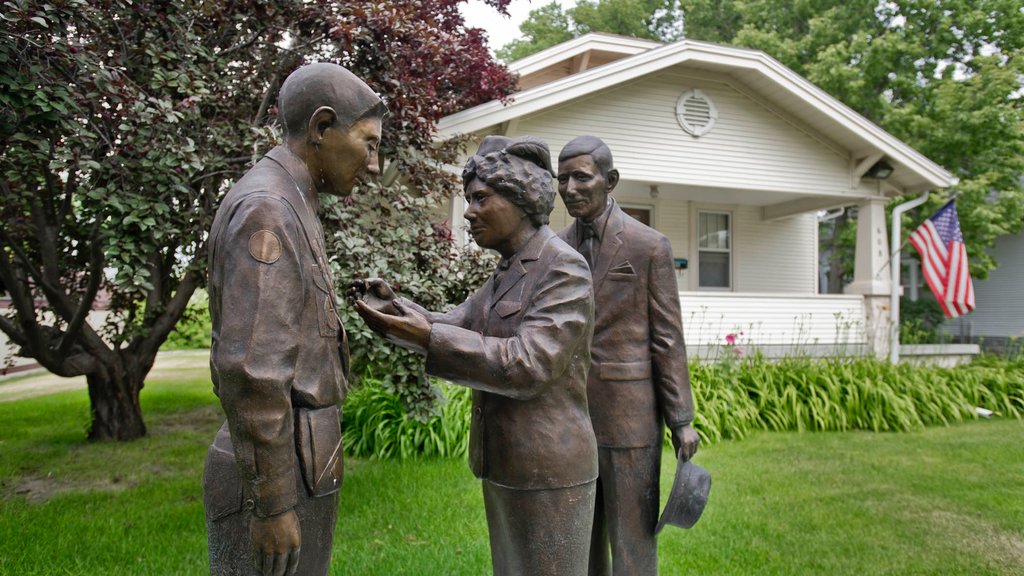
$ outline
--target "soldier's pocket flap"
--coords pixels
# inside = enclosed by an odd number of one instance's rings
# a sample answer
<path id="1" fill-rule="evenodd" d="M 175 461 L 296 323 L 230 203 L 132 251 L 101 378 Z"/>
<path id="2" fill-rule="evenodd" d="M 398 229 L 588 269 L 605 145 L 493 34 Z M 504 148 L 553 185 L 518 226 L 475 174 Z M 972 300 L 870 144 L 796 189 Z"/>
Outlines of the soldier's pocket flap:
<path id="1" fill-rule="evenodd" d="M 506 318 L 518 312 L 522 309 L 522 305 L 521 301 L 500 301 L 494 305 L 495 310 L 501 318 Z"/>
<path id="2" fill-rule="evenodd" d="M 338 406 L 334 405 L 318 409 L 298 409 L 296 419 L 296 440 L 303 477 L 307 488 L 311 496 L 325 496 L 340 490 L 343 482 L 343 458 L 341 442 L 340 413 Z"/>
<path id="3" fill-rule="evenodd" d="M 336 337 L 341 325 L 340 318 L 336 309 L 336 302 L 332 284 L 318 265 L 312 264 L 312 275 L 315 285 L 323 293 L 318 295 L 314 293 L 316 300 L 320 335 L 326 337 Z"/>
<path id="4" fill-rule="evenodd" d="M 209 521 L 215 521 L 238 512 L 242 509 L 244 497 L 241 481 L 234 455 L 230 452 L 211 446 L 208 452 L 206 463 L 207 471 L 204 475 L 203 490 L 204 505 L 206 516 Z"/>
<path id="5" fill-rule="evenodd" d="M 317 288 L 328 294 L 333 294 L 333 288 L 326 275 L 331 273 L 328 270 L 326 273 L 322 271 L 319 265 L 313 263 L 312 268 L 312 277 Z"/>
<path id="6" fill-rule="evenodd" d="M 623 381 L 642 380 L 649 379 L 651 374 L 651 366 L 649 362 L 609 363 L 601 363 L 599 367 L 599 376 L 602 380 L 611 381 Z"/>

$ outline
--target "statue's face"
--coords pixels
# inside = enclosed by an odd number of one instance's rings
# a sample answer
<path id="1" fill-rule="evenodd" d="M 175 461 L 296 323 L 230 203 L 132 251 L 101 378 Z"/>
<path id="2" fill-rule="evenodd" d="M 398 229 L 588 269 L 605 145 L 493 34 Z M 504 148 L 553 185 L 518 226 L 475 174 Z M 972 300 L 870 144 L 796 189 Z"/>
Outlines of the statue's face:
<path id="1" fill-rule="evenodd" d="M 570 215 L 576 218 L 581 218 L 586 221 L 592 221 L 602 214 L 606 206 L 611 187 L 590 155 L 581 155 L 566 160 L 559 163 L 558 174 L 558 191 Z"/>
<path id="2" fill-rule="evenodd" d="M 465 192 L 466 209 L 465 217 L 469 222 L 471 235 L 479 246 L 496 250 L 507 257 L 514 253 L 515 241 L 526 227 L 533 227 L 523 210 L 484 183 L 478 178 L 474 178 L 467 186 Z"/>
<path id="3" fill-rule="evenodd" d="M 355 185 L 365 174 L 379 174 L 378 148 L 381 136 L 381 120 L 377 118 L 366 118 L 356 123 L 348 130 L 336 126 L 324 130 L 317 152 L 320 176 L 317 186 L 318 192 L 341 196 L 348 196 Z"/>

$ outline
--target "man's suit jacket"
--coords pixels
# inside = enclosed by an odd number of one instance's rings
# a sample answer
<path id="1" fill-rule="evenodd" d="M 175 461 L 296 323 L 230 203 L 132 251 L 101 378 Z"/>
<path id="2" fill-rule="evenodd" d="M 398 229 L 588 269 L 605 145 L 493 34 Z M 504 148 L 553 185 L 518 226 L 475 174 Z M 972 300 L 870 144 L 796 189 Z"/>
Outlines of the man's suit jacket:
<path id="1" fill-rule="evenodd" d="M 672 428 L 692 422 L 693 404 L 681 324 L 680 304 L 670 244 L 665 236 L 624 213 L 614 202 L 599 244 L 600 248 L 594 264 L 595 326 L 591 350 L 592 362 L 588 379 L 589 407 L 599 447 L 640 447 L 657 445 L 663 441 L 663 423 Z M 575 221 L 559 233 L 559 237 L 572 246 L 577 246 L 577 225 Z"/>
<path id="2" fill-rule="evenodd" d="M 246 497 L 252 500 L 257 516 L 267 516 L 288 510 L 296 503 L 297 464 L 294 414 L 297 408 L 317 409 L 342 404 L 346 389 L 347 343 L 337 310 L 334 285 L 327 266 L 322 233 L 311 206 L 307 208 L 298 188 L 298 181 L 309 184 L 309 174 L 284 148 L 274 148 L 234 185 L 220 205 L 210 233 L 209 288 L 212 329 L 211 370 L 215 390 L 225 411 Z"/>
<path id="3" fill-rule="evenodd" d="M 583 258 L 561 240 L 545 225 L 510 260 L 495 287 L 497 274 L 459 306 L 444 315 L 434 315 L 427 353 L 427 372 L 474 389 L 470 447 L 470 466 L 476 476 L 513 489 L 538 489 L 568 487 L 592 481 L 597 477 L 597 450 L 586 398 L 586 383 L 590 342 L 593 329 L 593 301 L 589 268 Z"/>

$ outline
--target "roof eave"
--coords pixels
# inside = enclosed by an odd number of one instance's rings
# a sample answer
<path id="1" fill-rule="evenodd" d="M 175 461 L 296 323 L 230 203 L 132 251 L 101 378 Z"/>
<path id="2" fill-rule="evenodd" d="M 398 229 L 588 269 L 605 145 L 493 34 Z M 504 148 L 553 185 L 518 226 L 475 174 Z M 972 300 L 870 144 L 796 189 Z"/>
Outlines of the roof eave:
<path id="1" fill-rule="evenodd" d="M 870 121 L 764 52 L 689 40 L 657 47 L 623 59 L 514 94 L 508 106 L 496 100 L 442 118 L 438 123 L 438 139 L 446 139 L 460 133 L 476 132 L 622 82 L 691 60 L 753 70 L 766 75 L 811 106 L 824 112 L 841 126 L 874 145 L 882 153 L 916 173 L 932 188 L 944 188 L 955 185 L 958 180 L 954 175 Z"/>

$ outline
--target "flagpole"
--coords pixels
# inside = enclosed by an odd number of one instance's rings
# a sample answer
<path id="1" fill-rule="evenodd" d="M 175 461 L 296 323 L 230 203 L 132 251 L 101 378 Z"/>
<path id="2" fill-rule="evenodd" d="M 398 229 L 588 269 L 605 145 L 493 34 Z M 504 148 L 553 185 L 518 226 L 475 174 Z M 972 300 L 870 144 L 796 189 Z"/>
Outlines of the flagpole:
<path id="1" fill-rule="evenodd" d="M 894 365 L 899 363 L 900 347 L 899 335 L 900 323 L 900 292 L 901 252 L 902 246 L 900 242 L 901 234 L 901 218 L 903 213 L 924 203 L 929 197 L 929 192 L 925 191 L 923 195 L 913 200 L 901 204 L 895 207 L 892 214 L 891 239 L 891 246 L 895 247 L 890 259 L 891 281 L 890 308 L 890 363 Z"/>

